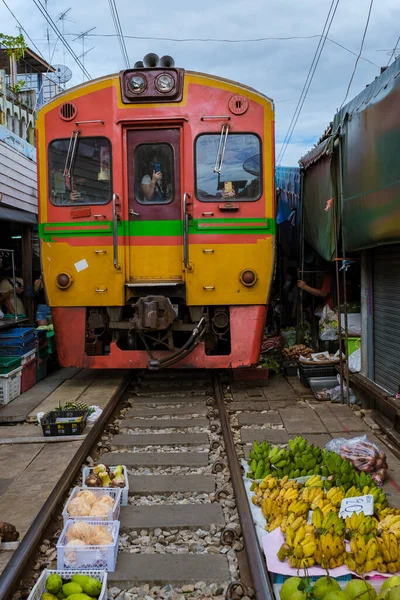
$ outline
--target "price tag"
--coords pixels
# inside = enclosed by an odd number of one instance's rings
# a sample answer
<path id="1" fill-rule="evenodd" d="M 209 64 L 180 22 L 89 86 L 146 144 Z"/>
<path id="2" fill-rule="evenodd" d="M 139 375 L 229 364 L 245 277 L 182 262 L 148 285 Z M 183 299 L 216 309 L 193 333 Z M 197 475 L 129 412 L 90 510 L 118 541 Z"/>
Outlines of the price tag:
<path id="1" fill-rule="evenodd" d="M 350 516 L 355 512 L 357 513 L 364 512 L 364 516 L 373 515 L 374 511 L 374 499 L 373 495 L 368 494 L 363 496 L 348 498 L 343 499 L 341 505 L 340 509 L 339 516 L 344 519 Z"/>

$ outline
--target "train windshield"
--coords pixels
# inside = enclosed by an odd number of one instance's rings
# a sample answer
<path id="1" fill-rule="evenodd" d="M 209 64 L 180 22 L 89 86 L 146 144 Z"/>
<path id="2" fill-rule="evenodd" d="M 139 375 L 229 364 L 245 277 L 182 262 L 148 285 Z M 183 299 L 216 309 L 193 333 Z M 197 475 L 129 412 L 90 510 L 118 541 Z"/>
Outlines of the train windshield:
<path id="1" fill-rule="evenodd" d="M 70 139 L 63 139 L 55 140 L 50 143 L 48 152 L 49 168 L 49 180 L 50 200 L 54 205 L 93 204 L 106 204 L 111 200 L 112 194 L 111 169 L 111 142 L 105 137 L 89 137 L 87 138 L 78 138 L 74 147 Z"/>
<path id="2" fill-rule="evenodd" d="M 215 201 L 219 199 L 234 199 L 240 201 L 253 201 L 258 199 L 261 195 L 260 158 L 261 150 L 260 138 L 256 135 L 250 134 L 229 133 L 227 140 L 220 173 L 214 171 L 215 164 L 218 154 L 221 134 L 205 134 L 198 137 L 196 143 L 196 197 L 203 201 Z"/>

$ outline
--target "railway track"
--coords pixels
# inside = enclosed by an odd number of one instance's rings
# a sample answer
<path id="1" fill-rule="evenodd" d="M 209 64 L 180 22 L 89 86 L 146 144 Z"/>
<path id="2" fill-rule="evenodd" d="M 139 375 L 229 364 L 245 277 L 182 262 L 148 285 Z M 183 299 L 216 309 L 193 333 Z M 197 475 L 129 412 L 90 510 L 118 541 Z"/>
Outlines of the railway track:
<path id="1" fill-rule="evenodd" d="M 233 435 L 226 406 L 232 397 L 219 375 L 202 372 L 175 374 L 166 371 L 158 373 L 146 373 L 131 382 L 121 401 L 123 406 L 111 423 L 103 426 L 96 444 L 97 456 L 91 452 L 96 461 L 110 465 L 125 464 L 129 472 L 130 499 L 127 507 L 121 507 L 119 552 L 116 571 L 108 575 L 110 595 L 121 600 L 135 600 L 141 598 L 169 598 L 173 600 L 188 598 L 252 598 L 272 600 L 273 593 L 256 535 L 244 488 Z M 40 553 L 33 557 L 34 569 L 39 567 L 43 558 Z M 50 550 L 42 538 L 41 551 L 47 556 Z"/>

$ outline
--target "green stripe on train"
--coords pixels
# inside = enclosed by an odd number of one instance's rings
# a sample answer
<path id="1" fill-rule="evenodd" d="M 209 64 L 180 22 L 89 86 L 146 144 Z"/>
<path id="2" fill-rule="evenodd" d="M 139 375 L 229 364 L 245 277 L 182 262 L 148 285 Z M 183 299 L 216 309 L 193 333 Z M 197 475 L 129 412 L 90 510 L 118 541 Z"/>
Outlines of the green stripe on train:
<path id="1" fill-rule="evenodd" d="M 190 219 L 189 224 L 189 233 L 194 234 L 227 234 L 275 234 L 275 219 L 238 218 L 222 219 Z M 98 237 L 111 236 L 113 232 L 113 226 L 111 221 L 102 221 L 101 223 L 91 222 L 68 222 L 46 223 L 39 224 L 39 237 L 45 241 L 51 241 L 58 238 L 83 237 Z M 183 220 L 148 220 L 146 221 L 123 221 L 118 223 L 118 235 L 147 237 L 156 236 L 183 236 Z"/>

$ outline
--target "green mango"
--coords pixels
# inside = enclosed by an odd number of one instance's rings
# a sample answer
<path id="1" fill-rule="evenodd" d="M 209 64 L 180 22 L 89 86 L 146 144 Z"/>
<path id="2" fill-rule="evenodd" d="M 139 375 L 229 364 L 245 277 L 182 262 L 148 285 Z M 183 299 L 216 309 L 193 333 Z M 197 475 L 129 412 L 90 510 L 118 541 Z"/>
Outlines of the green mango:
<path id="1" fill-rule="evenodd" d="M 42 600 L 58 600 L 56 596 L 51 593 L 47 592 L 46 592 L 42 594 L 41 599 Z"/>
<path id="2" fill-rule="evenodd" d="M 50 574 L 46 581 L 46 590 L 52 594 L 56 595 L 61 589 L 63 584 L 62 583 L 62 579 L 58 574 L 54 573 Z"/>
<path id="3" fill-rule="evenodd" d="M 91 596 L 93 596 L 97 597 L 100 593 L 102 588 L 102 584 L 99 580 L 92 577 L 89 577 L 87 581 L 84 585 L 83 588 L 85 593 Z"/>
<path id="4" fill-rule="evenodd" d="M 66 598 L 70 597 L 69 596 L 83 592 L 83 587 L 79 584 L 76 582 L 71 581 L 70 583 L 64 584 L 62 590 Z"/>

